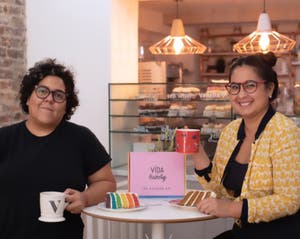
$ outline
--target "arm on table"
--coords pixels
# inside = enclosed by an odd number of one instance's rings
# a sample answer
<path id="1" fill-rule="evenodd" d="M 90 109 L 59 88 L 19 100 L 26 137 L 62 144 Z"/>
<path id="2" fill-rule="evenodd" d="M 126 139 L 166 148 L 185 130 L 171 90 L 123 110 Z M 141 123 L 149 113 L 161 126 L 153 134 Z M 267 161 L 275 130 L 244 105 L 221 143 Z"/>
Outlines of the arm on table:
<path id="1" fill-rule="evenodd" d="M 70 204 L 65 208 L 72 213 L 81 213 L 82 209 L 86 207 L 94 205 L 100 202 L 105 200 L 106 192 L 111 192 L 116 191 L 116 181 L 114 175 L 113 176 L 109 163 L 88 177 L 88 186 L 85 191 L 81 192 L 70 188 L 66 189 L 65 193 L 68 194 L 67 200 Z"/>

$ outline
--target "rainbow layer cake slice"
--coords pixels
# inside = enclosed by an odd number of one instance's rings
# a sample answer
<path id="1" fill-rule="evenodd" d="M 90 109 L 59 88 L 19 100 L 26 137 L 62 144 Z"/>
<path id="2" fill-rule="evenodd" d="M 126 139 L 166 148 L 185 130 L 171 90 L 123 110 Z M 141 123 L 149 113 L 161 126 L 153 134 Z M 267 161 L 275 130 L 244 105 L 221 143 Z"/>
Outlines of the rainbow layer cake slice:
<path id="1" fill-rule="evenodd" d="M 105 202 L 106 208 L 115 209 L 126 209 L 135 208 L 140 206 L 139 198 L 137 193 L 129 192 L 107 192 L 106 195 L 106 204 Z"/>

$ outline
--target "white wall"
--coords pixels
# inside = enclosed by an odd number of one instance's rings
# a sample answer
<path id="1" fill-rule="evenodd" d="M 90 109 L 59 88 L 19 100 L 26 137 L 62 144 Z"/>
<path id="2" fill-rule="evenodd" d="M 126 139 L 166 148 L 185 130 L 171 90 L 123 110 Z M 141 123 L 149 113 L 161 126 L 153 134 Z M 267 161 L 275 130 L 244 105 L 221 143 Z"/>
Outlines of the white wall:
<path id="1" fill-rule="evenodd" d="M 110 50 L 111 52 L 111 82 L 138 82 L 138 0 L 110 0 L 107 2 L 111 2 L 112 11 L 110 28 L 111 32 L 111 43 L 112 45 Z M 98 0 L 102 2 L 104 0 Z"/>
<path id="2" fill-rule="evenodd" d="M 26 0 L 27 27 L 27 45 L 28 67 L 31 67 L 35 62 L 48 57 L 55 58 L 61 62 L 73 68 L 75 73 L 79 95 L 80 105 L 73 117 L 71 121 L 87 126 L 92 130 L 108 150 L 108 82 L 128 82 L 137 81 L 137 17 L 138 5 L 137 0 L 50 0 Z"/>

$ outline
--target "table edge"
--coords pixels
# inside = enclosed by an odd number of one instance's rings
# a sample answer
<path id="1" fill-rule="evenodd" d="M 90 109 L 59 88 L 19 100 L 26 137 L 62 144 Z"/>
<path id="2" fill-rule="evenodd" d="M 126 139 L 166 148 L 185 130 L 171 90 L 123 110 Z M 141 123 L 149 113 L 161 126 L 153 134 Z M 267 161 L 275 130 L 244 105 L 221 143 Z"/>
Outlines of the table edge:
<path id="1" fill-rule="evenodd" d="M 96 214 L 84 211 L 81 212 L 84 214 L 90 216 L 94 218 L 99 219 L 114 221 L 123 222 L 145 223 L 181 223 L 188 222 L 203 221 L 216 219 L 217 217 L 210 215 L 204 216 L 197 218 L 193 218 L 175 219 L 127 219 L 114 217 L 106 216 L 100 216 Z"/>

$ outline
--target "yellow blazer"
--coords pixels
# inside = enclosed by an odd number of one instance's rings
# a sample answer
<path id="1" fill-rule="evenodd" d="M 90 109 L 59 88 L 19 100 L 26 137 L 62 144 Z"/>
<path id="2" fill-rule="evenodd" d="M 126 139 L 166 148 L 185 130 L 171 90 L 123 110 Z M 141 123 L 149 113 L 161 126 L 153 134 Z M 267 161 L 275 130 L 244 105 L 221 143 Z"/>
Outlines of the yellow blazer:
<path id="1" fill-rule="evenodd" d="M 234 200 L 240 201 L 244 199 L 248 200 L 248 223 L 267 222 L 282 217 L 296 213 L 300 207 L 300 130 L 292 120 L 277 111 L 267 124 L 264 130 L 256 141 L 252 143 L 250 160 L 242 187 L 241 195 Z M 210 189 L 217 193 L 218 197 L 225 197 L 233 199 L 228 193 L 221 182 L 221 179 L 226 165 L 234 149 L 238 142 L 237 137 L 238 130 L 241 123 L 241 119 L 237 119 L 228 124 L 221 133 L 212 163 L 213 163 L 212 171 L 210 175 L 212 181 L 208 182 L 202 177 L 196 176 L 201 185 L 206 189 Z"/>

